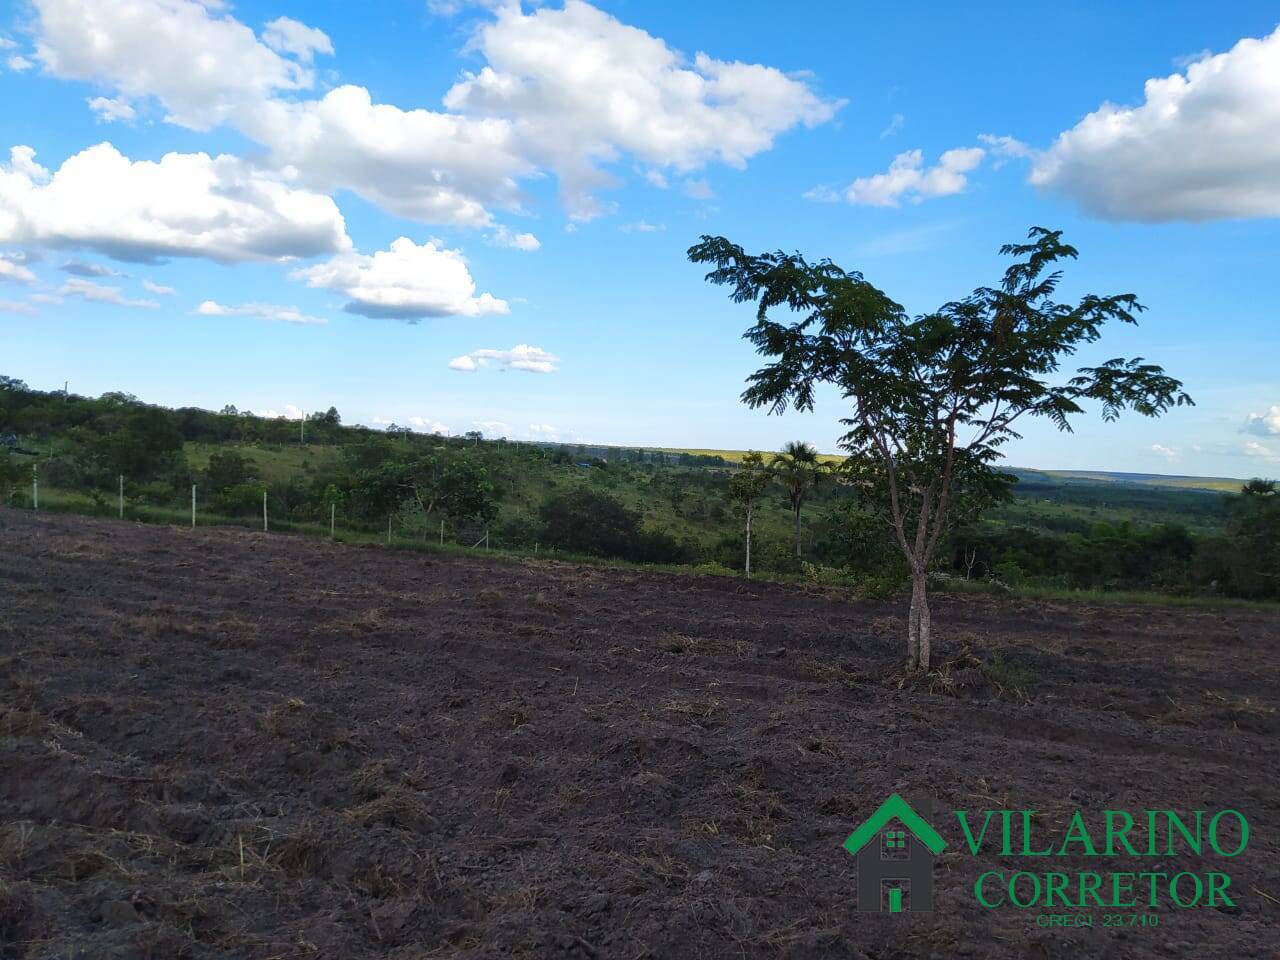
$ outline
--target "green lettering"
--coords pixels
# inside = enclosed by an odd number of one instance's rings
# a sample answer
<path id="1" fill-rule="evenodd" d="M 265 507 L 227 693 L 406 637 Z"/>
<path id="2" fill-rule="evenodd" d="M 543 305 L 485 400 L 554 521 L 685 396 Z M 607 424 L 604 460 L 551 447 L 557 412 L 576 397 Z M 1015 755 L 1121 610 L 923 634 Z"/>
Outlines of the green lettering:
<path id="1" fill-rule="evenodd" d="M 1232 857 L 1241 853 L 1247 845 L 1249 836 L 1249 828 L 1247 820 L 1241 813 L 1232 809 L 1218 812 L 1210 821 L 1209 830 L 1210 843 L 1213 850 L 1220 855 L 1226 857 Z M 1239 845 L 1230 853 L 1226 852 L 1219 844 L 1217 834 L 1219 820 L 1228 815 L 1233 816 L 1239 822 L 1240 836 Z"/>
<path id="2" fill-rule="evenodd" d="M 1112 874 L 1112 907 L 1129 907 L 1136 906 L 1136 901 L 1133 895 L 1134 873 L 1117 872 Z M 1123 894 L 1126 899 L 1121 899 Z"/>
<path id="3" fill-rule="evenodd" d="M 1178 852 L 1175 847 L 1174 829 L 1180 833 L 1189 851 L 1197 855 L 1201 855 L 1202 845 L 1202 830 L 1203 810 L 1195 810 L 1195 832 L 1194 837 L 1175 811 L 1165 811 L 1166 819 L 1166 856 L 1176 856 Z"/>
<path id="4" fill-rule="evenodd" d="M 1226 893 L 1226 889 L 1231 883 L 1230 877 L 1224 873 L 1210 872 L 1209 876 L 1208 905 L 1212 907 L 1218 905 L 1217 895 L 1221 897 L 1221 903 L 1230 906 L 1235 906 L 1234 900 Z"/>
<path id="5" fill-rule="evenodd" d="M 1105 906 L 1097 891 L 1102 881 L 1101 875 L 1095 872 L 1081 872 L 1079 876 L 1079 906 L 1082 910 L 1085 906 L 1085 895 L 1089 894 L 1098 906 Z"/>
<path id="6" fill-rule="evenodd" d="M 1066 887 L 1069 879 L 1067 874 L 1058 872 L 1050 872 L 1045 875 L 1046 886 L 1045 891 L 1045 907 L 1050 908 L 1054 906 L 1055 900 L 1055 895 L 1060 898 L 1063 907 L 1075 907 L 1066 892 Z"/>
<path id="7" fill-rule="evenodd" d="M 982 824 L 982 829 L 975 840 L 968 823 L 967 811 L 958 810 L 954 812 L 958 818 L 968 846 L 971 853 L 978 855 L 993 812 L 987 810 Z"/>
<path id="8" fill-rule="evenodd" d="M 1084 824 L 1081 813 L 1078 809 L 1073 814 L 1059 852 L 1060 857 L 1068 854 L 1067 848 L 1073 842 L 1083 845 L 1084 856 L 1098 856 L 1095 848 Z"/>
<path id="9" fill-rule="evenodd" d="M 1114 845 L 1117 839 L 1121 842 L 1130 855 L 1137 856 L 1138 852 L 1133 848 L 1127 836 L 1133 825 L 1133 817 L 1126 811 L 1105 810 L 1104 814 L 1106 831 L 1106 856 L 1116 856 Z M 1117 817 L 1123 819 L 1123 827 L 1117 831 L 1114 821 Z"/>
<path id="10" fill-rule="evenodd" d="M 1003 880 L 1003 873 L 996 871 L 989 871 L 980 875 L 976 880 L 974 889 L 975 897 L 980 904 L 987 908 L 996 908 L 1004 903 L 1003 897 L 996 903 L 989 902 L 984 896 L 983 887 L 984 882 L 987 877 L 994 876 Z"/>
<path id="11" fill-rule="evenodd" d="M 1010 902 L 1020 908 L 1026 908 L 1034 905 L 1038 902 L 1041 892 L 1040 878 L 1036 874 L 1019 870 L 1010 879 L 1008 890 Z M 1032 889 L 1032 894 L 1030 899 L 1024 902 L 1019 899 L 1017 887 L 1018 881 L 1022 878 L 1027 878 L 1031 881 Z"/>
<path id="12" fill-rule="evenodd" d="M 1051 856 L 1053 852 L 1051 848 L 1047 848 L 1041 851 L 1035 851 L 1031 849 L 1031 836 L 1033 823 L 1032 819 L 1037 811 L 1031 810 L 1022 810 L 1022 831 L 1023 835 L 1022 850 L 1022 856 Z"/>
<path id="13" fill-rule="evenodd" d="M 1197 874 L 1186 872 L 1175 874 L 1170 884 L 1170 894 L 1175 905 L 1182 908 L 1193 906 L 1202 898 L 1202 882 Z M 1190 901 L 1184 902 L 1178 893 L 1178 886 L 1180 879 L 1190 877 L 1194 884 L 1194 896 Z"/>

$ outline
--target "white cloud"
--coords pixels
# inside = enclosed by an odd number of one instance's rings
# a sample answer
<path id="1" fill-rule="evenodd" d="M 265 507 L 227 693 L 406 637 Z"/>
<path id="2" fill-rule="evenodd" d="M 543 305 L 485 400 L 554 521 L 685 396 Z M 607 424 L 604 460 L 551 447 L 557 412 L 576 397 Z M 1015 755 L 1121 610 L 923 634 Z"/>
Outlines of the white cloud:
<path id="1" fill-rule="evenodd" d="M 967 184 L 967 174 L 978 166 L 986 154 L 983 148 L 972 147 L 948 150 L 942 154 L 937 165 L 924 167 L 922 150 L 916 149 L 897 154 L 887 172 L 857 179 L 843 191 L 843 198 L 850 203 L 875 206 L 896 207 L 903 198 L 917 204 L 925 199 L 961 193 Z M 806 195 L 808 199 L 835 200 L 837 196 L 825 188 L 817 188 Z"/>
<path id="2" fill-rule="evenodd" d="M 1244 443 L 1243 448 L 1243 452 L 1246 456 L 1258 458 L 1270 463 L 1280 463 L 1280 453 L 1274 449 L 1256 441 L 1250 440 Z"/>
<path id="3" fill-rule="evenodd" d="M 38 314 L 38 310 L 32 304 L 16 301 L 0 299 L 0 312 L 7 313 L 30 316 L 34 316 Z"/>
<path id="4" fill-rule="evenodd" d="M 546 374 L 558 372 L 559 358 L 542 348 L 525 344 L 519 344 L 509 350 L 484 349 L 476 350 L 451 360 L 448 365 L 450 369 L 466 372 L 473 372 L 492 363 L 497 365 L 502 369 L 511 369 Z"/>
<path id="5" fill-rule="evenodd" d="M 529 252 L 537 251 L 541 245 L 540 241 L 531 233 L 515 233 L 504 225 L 499 225 L 494 232 L 486 237 L 486 241 L 492 245 L 511 248 Z"/>
<path id="6" fill-rule="evenodd" d="M 701 200 L 708 200 L 714 198 L 714 193 L 708 181 L 704 178 L 691 178 L 685 180 L 683 186 L 683 191 L 685 195 L 691 198 Z"/>
<path id="7" fill-rule="evenodd" d="M 123 98 L 110 98 L 99 96 L 87 99 L 87 104 L 101 122 L 130 121 L 136 118 L 136 109 Z"/>
<path id="8" fill-rule="evenodd" d="M 263 43 L 279 53 L 294 55 L 301 63 L 310 64 L 317 53 L 329 55 L 333 55 L 334 49 L 331 39 L 322 31 L 287 17 L 280 17 L 265 26 L 261 38 Z"/>
<path id="9" fill-rule="evenodd" d="M 819 98 L 805 82 L 768 66 L 722 61 L 698 52 L 691 63 L 659 38 L 625 24 L 582 0 L 567 0 L 562 9 L 541 8 L 526 16 L 517 4 L 506 4 L 472 41 L 489 64 L 456 84 L 443 98 L 451 110 L 510 119 L 531 156 L 558 171 L 563 202 L 572 216 L 586 220 L 602 210 L 592 191 L 610 181 L 597 167 L 626 151 L 651 167 L 691 171 L 717 160 L 740 168 L 754 155 L 770 148 L 778 135 L 798 125 L 814 126 L 829 120 L 842 104 Z"/>
<path id="10" fill-rule="evenodd" d="M 473 426 L 477 427 L 486 437 L 493 438 L 506 436 L 510 431 L 510 427 L 506 422 L 491 420 L 484 421 L 473 421 Z"/>
<path id="11" fill-rule="evenodd" d="M 200 131 L 215 126 L 249 104 L 260 102 L 273 94 L 310 88 L 315 80 L 311 69 L 284 57 L 257 39 L 252 30 L 219 9 L 222 5 L 191 0 L 114 0 L 110 4 L 85 0 L 33 0 L 39 15 L 36 54 L 47 72 L 57 77 L 105 83 L 132 100 L 153 96 L 165 104 L 171 121 Z M 288 41 L 276 22 L 268 27 L 268 36 L 296 44 L 297 32 L 289 28 L 296 40 Z"/>
<path id="12" fill-rule="evenodd" d="M 0 50 L 17 49 L 18 44 L 10 38 L 0 35 Z"/>
<path id="13" fill-rule="evenodd" d="M 0 281 L 7 281 L 24 284 L 32 283 L 36 279 L 35 274 L 21 263 L 4 256 L 0 256 Z"/>
<path id="14" fill-rule="evenodd" d="M 560 432 L 557 428 L 549 424 L 543 423 L 532 423 L 528 425 L 528 435 L 536 440 L 553 441 L 558 440 Z"/>
<path id="15" fill-rule="evenodd" d="M 171 296 L 176 294 L 176 289 L 172 287 L 163 285 L 144 278 L 141 282 L 143 288 L 154 295 L 163 296 Z"/>
<path id="16" fill-rule="evenodd" d="M 521 155 L 510 123 L 500 119 L 478 119 L 421 109 L 409 110 L 386 104 L 374 104 L 367 89 L 349 85 L 330 90 L 322 99 L 302 102 L 266 101 L 244 114 L 239 125 L 247 134 L 267 146 L 274 164 L 295 168 L 301 180 L 319 190 L 350 189 L 385 210 L 420 221 L 471 227 L 491 226 L 490 206 L 519 211 L 522 197 L 517 179 L 536 173 L 535 165 Z"/>
<path id="17" fill-rule="evenodd" d="M 197 306 L 194 312 L 199 315 L 208 316 L 244 316 L 273 321 L 304 325 L 323 325 L 328 323 L 326 319 L 302 313 L 297 307 L 253 302 L 234 306 L 227 306 L 211 300 L 206 300 Z"/>
<path id="18" fill-rule="evenodd" d="M 38 57 L 48 73 L 107 86 L 116 97 L 99 104 L 98 113 L 113 118 L 140 99 L 155 98 L 173 123 L 201 130 L 226 122 L 264 146 L 275 167 L 295 173 L 298 183 L 317 190 L 349 189 L 389 212 L 418 220 L 472 227 L 493 226 L 493 208 L 519 212 L 524 201 L 519 181 L 556 171 L 566 208 L 583 220 L 608 209 L 592 193 L 612 180 L 600 167 L 631 153 L 641 165 L 689 173 L 715 161 L 740 166 L 788 129 L 825 123 L 841 105 L 815 95 L 806 80 L 763 65 L 721 61 L 699 52 L 690 63 L 660 40 L 578 0 L 559 10 L 541 9 L 526 16 L 515 2 L 502 4 L 471 41 L 489 64 L 456 84 L 444 95 L 445 110 L 409 109 L 374 101 L 367 89 L 346 84 L 316 99 L 298 95 L 315 85 L 310 59 L 333 48 L 323 32 L 284 17 L 269 23 L 260 37 L 211 0 L 119 0 L 108 5 L 85 0 L 35 0 Z M 454 10 L 458 0 L 435 0 Z"/>
<path id="19" fill-rule="evenodd" d="M 652 224 L 643 219 L 639 221 L 620 225 L 618 229 L 622 232 L 627 233 L 639 232 L 640 233 L 649 233 L 665 231 L 665 224 Z"/>
<path id="20" fill-rule="evenodd" d="M 101 278 L 108 277 L 117 277 L 122 276 L 119 272 L 105 265 L 91 262 L 79 261 L 69 261 L 61 265 L 60 270 L 76 276 Z"/>
<path id="21" fill-rule="evenodd" d="M 660 170 L 652 169 L 646 171 L 644 175 L 647 182 L 658 189 L 667 189 L 669 185 L 667 178 Z"/>
<path id="22" fill-rule="evenodd" d="M 289 420 L 301 420 L 304 415 L 303 409 L 293 404 L 287 404 L 282 412 L 275 409 L 266 409 L 256 412 L 256 415 L 268 419 L 276 419 L 281 418 Z"/>
<path id="23" fill-rule="evenodd" d="M 449 369 L 464 372 L 473 372 L 479 369 L 479 364 L 469 355 L 463 355 L 458 357 L 451 359 L 448 364 Z"/>
<path id="24" fill-rule="evenodd" d="M 1133 107 L 1105 103 L 1055 140 L 1053 146 L 1035 160 L 1030 182 L 1073 199 L 1088 213 L 1105 219 L 1149 222 L 1280 216 L 1280 31 L 1279 27 L 1266 38 L 1240 40 L 1229 52 L 1196 60 L 1178 74 L 1146 80 L 1143 104 Z"/>
<path id="25" fill-rule="evenodd" d="M 23 72 L 32 68 L 35 64 L 25 56 L 19 55 L 14 55 L 7 58 L 6 63 L 9 69 L 16 72 Z"/>
<path id="26" fill-rule="evenodd" d="M 347 312 L 370 317 L 390 317 L 413 320 L 442 316 L 474 316 L 509 313 L 508 304 L 486 292 L 476 296 L 475 283 L 460 252 L 439 247 L 432 240 L 417 246 L 410 238 L 400 237 L 388 249 L 368 256 L 352 251 L 315 266 L 296 270 L 289 276 L 305 281 L 309 286 L 335 290 L 350 298 L 344 307 Z"/>
<path id="27" fill-rule="evenodd" d="M 65 282 L 58 292 L 62 296 L 73 296 L 87 301 L 128 307 L 154 309 L 160 305 L 154 301 L 131 299 L 127 298 L 119 287 L 102 285 L 86 279 L 74 278 Z"/>
<path id="28" fill-rule="evenodd" d="M 1004 135 L 980 134 L 977 139 L 986 146 L 995 158 L 994 167 L 999 170 L 1010 159 L 1034 159 L 1039 153 L 1027 144 L 1013 137 Z"/>
<path id="29" fill-rule="evenodd" d="M 1152 444 L 1150 448 L 1151 452 L 1170 461 L 1177 459 L 1179 453 L 1176 449 L 1156 443 Z"/>
<path id="30" fill-rule="evenodd" d="M 899 112 L 892 115 L 888 124 L 880 133 L 880 139 L 885 139 L 894 135 L 902 129 L 905 123 L 905 116 Z"/>
<path id="31" fill-rule="evenodd" d="M 1249 414 L 1244 428 L 1247 432 L 1263 436 L 1280 436 L 1280 405 L 1272 405 L 1265 412 Z"/>
<path id="32" fill-rule="evenodd" d="M 421 432 L 444 435 L 449 435 L 450 431 L 448 427 L 442 423 L 427 417 L 419 416 L 410 416 L 408 420 L 409 425 L 417 431 Z"/>
<path id="33" fill-rule="evenodd" d="M 168 256 L 198 256 L 226 262 L 255 259 L 276 260 L 344 251 L 350 247 L 342 216 L 332 198 L 293 187 L 233 156 L 168 153 L 159 161 L 131 161 L 109 143 L 100 143 L 68 158 L 54 174 L 36 163 L 30 146 L 13 147 L 9 164 L 0 164 L 0 242 L 27 242 L 90 248 L 121 260 L 149 261 Z"/>

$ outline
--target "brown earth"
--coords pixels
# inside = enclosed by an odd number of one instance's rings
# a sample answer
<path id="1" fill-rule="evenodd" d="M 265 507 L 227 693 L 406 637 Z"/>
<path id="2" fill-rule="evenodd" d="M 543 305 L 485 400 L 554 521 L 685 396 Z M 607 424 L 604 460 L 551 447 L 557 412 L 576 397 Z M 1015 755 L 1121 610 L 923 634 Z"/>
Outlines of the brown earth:
<path id="1" fill-rule="evenodd" d="M 903 629 L 901 604 L 850 602 L 831 592 L 729 579 L 491 558 L 405 553 L 227 529 L 183 530 L 0 510 L 0 957 L 59 957 L 654 957 L 1273 957 L 1280 942 L 1279 616 L 1270 611 L 939 599 L 933 617 L 947 662 L 937 677 L 905 683 L 895 670 Z M 1038 827 L 1062 830 L 1070 810 L 1240 808 L 1253 828 L 1246 852 L 1229 861 L 1207 855 L 1087 863 L 1077 857 L 1038 862 L 967 852 L 955 819 L 935 822 L 951 844 L 935 864 L 935 911 L 927 916 L 858 914 L 854 862 L 840 843 L 891 792 L 934 794 L 944 809 L 1036 808 Z M 981 871 L 1081 869 L 1230 872 L 1236 908 L 1156 909 L 1157 928 L 1102 928 L 1061 930 L 1037 926 L 1038 909 L 979 908 L 972 887 Z"/>

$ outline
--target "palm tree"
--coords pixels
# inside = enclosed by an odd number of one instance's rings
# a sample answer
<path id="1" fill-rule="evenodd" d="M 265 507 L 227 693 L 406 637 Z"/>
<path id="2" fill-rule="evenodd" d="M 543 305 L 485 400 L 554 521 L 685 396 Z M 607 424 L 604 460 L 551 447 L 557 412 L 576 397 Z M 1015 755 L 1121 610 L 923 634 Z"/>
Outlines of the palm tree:
<path id="1" fill-rule="evenodd" d="M 787 488 L 794 517 L 795 556 L 798 560 L 801 556 L 801 510 L 808 492 L 820 482 L 829 472 L 827 466 L 819 460 L 816 448 L 806 442 L 795 441 L 786 443 L 781 452 L 772 455 L 769 468 Z"/>

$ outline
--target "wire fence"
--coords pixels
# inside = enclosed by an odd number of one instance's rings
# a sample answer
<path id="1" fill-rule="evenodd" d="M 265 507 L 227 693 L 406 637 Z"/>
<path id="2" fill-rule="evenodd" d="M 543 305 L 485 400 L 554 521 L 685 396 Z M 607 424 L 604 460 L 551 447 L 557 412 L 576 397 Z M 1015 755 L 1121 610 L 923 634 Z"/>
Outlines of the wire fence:
<path id="1" fill-rule="evenodd" d="M 18 490 L 8 497 L 8 506 L 40 512 L 84 515 L 195 528 L 212 526 L 257 529 L 263 532 L 298 533 L 322 536 L 336 542 L 382 543 L 387 546 L 432 546 L 483 551 L 497 546 L 491 525 L 449 518 L 434 511 L 428 515 L 415 505 L 387 513 L 385 528 L 379 529 L 365 512 L 349 510 L 350 502 L 331 501 L 318 513 L 311 504 L 305 512 L 314 515 L 301 518 L 285 504 L 273 503 L 270 488 L 262 484 L 260 506 L 249 513 L 241 496 L 233 511 L 226 511 L 227 501 L 221 492 L 197 483 L 189 486 L 189 496 L 181 496 L 181 507 L 175 502 L 173 489 L 158 497 L 150 485 L 133 485 L 121 474 L 110 492 L 101 487 L 81 488 L 52 485 L 41 475 L 40 464 L 33 464 L 29 494 Z M 505 548 L 539 553 L 539 545 L 508 543 Z"/>

